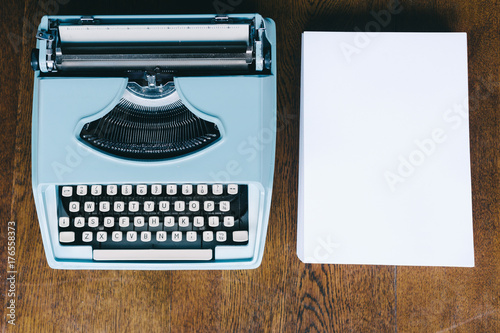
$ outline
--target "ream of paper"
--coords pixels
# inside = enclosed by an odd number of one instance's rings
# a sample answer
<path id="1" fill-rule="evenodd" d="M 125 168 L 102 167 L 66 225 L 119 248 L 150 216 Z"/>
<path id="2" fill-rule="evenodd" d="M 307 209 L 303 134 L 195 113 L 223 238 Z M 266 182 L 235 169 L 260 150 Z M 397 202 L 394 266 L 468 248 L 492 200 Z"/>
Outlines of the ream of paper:
<path id="1" fill-rule="evenodd" d="M 466 33 L 384 33 L 304 32 L 302 42 L 301 123 L 297 254 L 302 261 L 308 263 L 364 264 L 474 267 L 468 110 L 467 39 Z"/>

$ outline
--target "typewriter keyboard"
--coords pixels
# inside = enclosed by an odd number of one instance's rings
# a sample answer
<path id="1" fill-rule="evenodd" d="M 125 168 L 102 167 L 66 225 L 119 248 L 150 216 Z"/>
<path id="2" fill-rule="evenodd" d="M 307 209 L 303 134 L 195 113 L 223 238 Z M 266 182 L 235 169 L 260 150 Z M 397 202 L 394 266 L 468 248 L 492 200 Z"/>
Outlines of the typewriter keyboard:
<path id="1" fill-rule="evenodd" d="M 58 186 L 58 227 L 60 244 L 65 246 L 82 245 L 90 245 L 93 249 L 94 260 L 105 261 L 157 261 L 214 260 L 213 250 L 217 245 L 232 246 L 248 245 L 248 185 L 228 184 L 146 184 L 132 185 L 123 185 L 76 185 Z"/>

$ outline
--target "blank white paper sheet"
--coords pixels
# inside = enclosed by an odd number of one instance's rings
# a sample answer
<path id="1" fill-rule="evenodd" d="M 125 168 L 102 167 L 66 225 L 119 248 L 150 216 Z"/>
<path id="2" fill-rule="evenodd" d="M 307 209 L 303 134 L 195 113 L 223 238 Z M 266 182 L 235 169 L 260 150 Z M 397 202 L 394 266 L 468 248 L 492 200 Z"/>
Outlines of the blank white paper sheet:
<path id="1" fill-rule="evenodd" d="M 467 39 L 466 33 L 385 33 L 305 32 L 302 37 L 301 117 L 297 253 L 302 262 L 311 263 L 400 265 L 474 267 L 474 256 L 472 219 L 468 108 Z"/>

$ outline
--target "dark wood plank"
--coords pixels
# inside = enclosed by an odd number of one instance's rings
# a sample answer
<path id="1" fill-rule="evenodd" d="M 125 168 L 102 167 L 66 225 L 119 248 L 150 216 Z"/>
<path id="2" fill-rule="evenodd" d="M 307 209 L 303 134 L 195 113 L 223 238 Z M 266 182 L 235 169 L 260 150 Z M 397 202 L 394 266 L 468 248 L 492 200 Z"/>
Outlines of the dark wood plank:
<path id="1" fill-rule="evenodd" d="M 390 266 L 366 266 L 316 265 L 304 265 L 298 288 L 298 292 L 300 296 L 300 307 L 297 314 L 298 326 L 298 331 L 303 332 L 315 331 L 354 332 L 390 332 L 396 330 L 395 314 L 396 310 L 394 276 L 395 268 Z"/>
<path id="2" fill-rule="evenodd" d="M 446 1 L 436 1 L 435 10 L 447 24 L 451 31 L 464 31 L 468 33 L 469 64 L 469 95 L 471 158 L 474 228 L 475 260 L 475 268 L 422 268 L 410 267 L 398 268 L 397 282 L 398 306 L 397 319 L 399 331 L 470 332 L 494 332 L 500 330 L 499 317 L 499 308 L 500 288 L 498 276 L 500 276 L 500 233 L 498 200 L 500 193 L 498 167 L 499 123 L 498 112 L 500 97 L 500 60 L 498 56 L 500 41 L 499 24 L 500 5 L 485 1 L 450 2 Z M 413 10 L 416 4 L 407 3 L 408 10 Z"/>
<path id="3" fill-rule="evenodd" d="M 16 120 L 18 113 L 25 111 L 18 107 L 21 75 L 20 70 L 20 59 L 24 56 L 22 47 L 29 42 L 23 37 L 23 21 L 25 6 L 24 1 L 5 1 L 0 4 L 1 24 L 5 42 L 0 52 L 0 58 L 2 62 L 0 98 L 0 157 L 0 194 L 0 223 L 1 227 L 0 234 L 0 277 L 2 281 L 0 294 L 2 321 L 0 325 L 0 331 L 6 331 L 8 327 L 7 321 L 13 318 L 6 315 L 19 315 L 18 304 L 20 298 L 12 297 L 11 285 L 6 278 L 11 275 L 8 271 L 13 271 L 7 266 L 9 254 L 15 254 L 14 259 L 19 259 L 19 233 L 17 228 L 16 233 L 17 239 L 13 239 L 13 234 L 8 232 L 8 221 L 17 222 L 15 211 L 12 206 L 13 178 L 15 168 Z M 16 309 L 11 310 L 6 308 L 12 298 L 16 301 Z M 14 262 L 14 270 L 18 268 L 17 262 Z M 13 246 L 13 241 L 18 246 Z"/>
<path id="4" fill-rule="evenodd" d="M 343 265 L 305 265 L 299 262 L 295 254 L 296 238 L 296 211 L 297 193 L 299 120 L 300 108 L 300 75 L 301 33 L 305 30 L 327 30 L 346 31 L 363 30 L 367 23 L 374 20 L 371 11 L 384 9 L 387 4 L 379 1 L 371 4 L 362 1 L 330 2 L 303 2 L 283 10 L 277 18 L 281 56 L 278 60 L 280 65 L 278 94 L 281 105 L 279 113 L 286 124 L 282 132 L 278 133 L 278 156 L 288 156 L 277 164 L 277 175 L 275 187 L 277 191 L 275 206 L 288 208 L 279 210 L 281 224 L 277 223 L 270 229 L 270 233 L 282 238 L 281 242 L 272 241 L 268 246 L 274 248 L 273 252 L 286 259 L 285 282 L 285 310 L 282 330 L 303 332 L 320 331 L 386 332 L 395 330 L 395 300 L 394 267 L 347 266 Z"/>
<path id="5" fill-rule="evenodd" d="M 180 271 L 172 273 L 171 298 L 169 301 L 171 304 L 171 332 L 193 332 L 197 331 L 212 332 L 221 332 L 221 323 L 224 318 L 222 314 L 223 299 L 221 290 L 226 282 L 222 277 L 223 273 L 220 271 Z"/>

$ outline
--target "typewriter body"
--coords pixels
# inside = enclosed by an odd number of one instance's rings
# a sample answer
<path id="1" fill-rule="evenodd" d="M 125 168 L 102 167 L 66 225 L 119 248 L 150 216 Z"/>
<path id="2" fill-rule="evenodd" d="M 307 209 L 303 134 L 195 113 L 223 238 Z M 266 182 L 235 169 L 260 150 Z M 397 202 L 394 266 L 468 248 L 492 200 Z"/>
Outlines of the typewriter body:
<path id="1" fill-rule="evenodd" d="M 242 269 L 258 267 L 262 259 L 269 217 L 274 166 L 276 122 L 275 22 L 256 14 L 220 15 L 135 16 L 44 16 L 37 32 L 37 46 L 32 55 L 32 66 L 35 70 L 32 133 L 32 175 L 34 196 L 47 260 L 52 269 Z"/>

